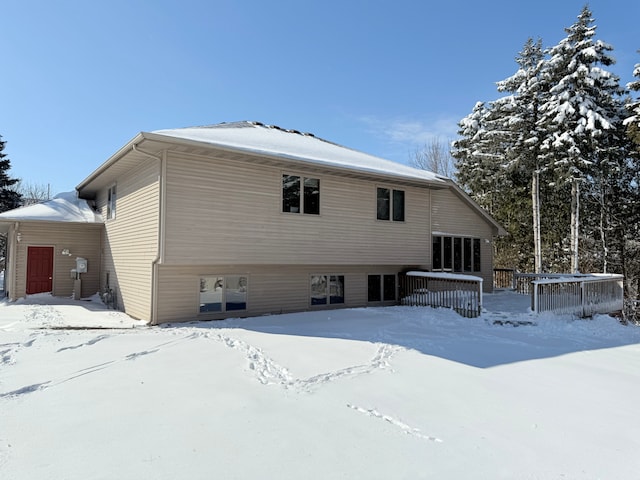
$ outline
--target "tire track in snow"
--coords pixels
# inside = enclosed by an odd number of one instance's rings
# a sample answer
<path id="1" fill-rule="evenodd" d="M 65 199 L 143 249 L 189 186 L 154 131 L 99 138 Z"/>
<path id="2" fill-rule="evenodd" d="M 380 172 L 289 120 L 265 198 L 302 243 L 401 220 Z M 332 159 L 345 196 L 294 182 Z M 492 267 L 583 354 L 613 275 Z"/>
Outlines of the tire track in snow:
<path id="1" fill-rule="evenodd" d="M 287 368 L 279 364 L 265 354 L 261 349 L 241 340 L 220 333 L 213 335 L 208 333 L 204 335 L 221 342 L 228 347 L 243 352 L 249 363 L 249 370 L 253 371 L 259 382 L 265 385 L 276 384 L 286 389 L 308 392 L 325 384 L 346 377 L 354 377 L 368 374 L 391 367 L 389 361 L 398 351 L 404 350 L 402 347 L 386 344 L 379 344 L 375 355 L 368 363 L 364 364 L 351 366 L 338 370 L 318 374 L 308 378 L 294 378 Z"/>
<path id="2" fill-rule="evenodd" d="M 140 351 L 141 352 L 136 352 L 129 354 L 124 358 L 126 361 L 135 360 L 140 357 L 155 353 L 157 353 L 161 349 L 157 348 L 156 349 Z"/>
<path id="3" fill-rule="evenodd" d="M 385 421 L 400 429 L 405 433 L 416 437 L 438 443 L 442 443 L 444 441 L 439 438 L 423 434 L 418 428 L 414 428 L 395 418 L 381 413 L 374 409 L 367 409 L 350 404 L 347 404 L 347 407 L 371 417 L 377 418 Z"/>
<path id="4" fill-rule="evenodd" d="M 164 347 L 170 346 L 186 340 L 193 340 L 201 335 L 193 333 L 183 337 L 158 344 L 155 348 L 138 352 L 133 352 L 115 360 L 109 360 L 105 362 L 80 369 L 66 376 L 51 380 L 35 384 L 24 386 L 8 392 L 0 393 L 0 399 L 5 398 L 15 398 L 38 391 L 57 386 L 84 376 L 98 372 L 121 362 L 133 360 L 159 351 Z M 75 346 L 69 348 L 73 349 L 95 344 L 99 341 L 109 337 L 109 335 L 101 335 L 83 344 Z M 24 344 L 30 346 L 36 338 Z M 14 344 L 4 344 L 8 346 Z M 64 348 L 57 351 L 66 350 Z"/>
<path id="5" fill-rule="evenodd" d="M 0 398 L 14 397 L 18 397 L 25 394 L 34 392 L 46 388 L 52 382 L 42 382 L 44 383 L 35 384 L 22 387 L 13 391 L 8 392 L 4 393 L 0 393 Z"/>
<path id="6" fill-rule="evenodd" d="M 100 335 L 84 343 L 72 346 L 64 347 L 58 349 L 56 353 L 58 353 L 67 350 L 71 350 L 80 348 L 86 346 L 90 346 L 95 344 L 102 340 L 106 339 L 111 337 L 111 335 Z"/>

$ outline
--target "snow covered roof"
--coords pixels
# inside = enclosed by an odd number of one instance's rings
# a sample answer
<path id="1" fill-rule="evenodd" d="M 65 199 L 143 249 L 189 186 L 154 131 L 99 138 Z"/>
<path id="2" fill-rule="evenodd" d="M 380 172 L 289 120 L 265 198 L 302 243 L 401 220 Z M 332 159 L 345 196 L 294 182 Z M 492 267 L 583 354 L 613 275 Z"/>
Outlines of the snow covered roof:
<path id="1" fill-rule="evenodd" d="M 88 204 L 86 200 L 79 199 L 75 191 L 58 194 L 52 199 L 45 202 L 15 209 L 0 213 L 0 222 L 7 221 L 43 221 L 58 222 L 81 223 L 103 223 L 101 215 L 95 212 Z"/>
<path id="2" fill-rule="evenodd" d="M 451 189 L 494 227 L 500 236 L 507 232 L 451 180 L 433 172 L 415 168 L 345 147 L 318 137 L 312 134 L 251 121 L 241 121 L 211 125 L 141 132 L 115 153 L 76 187 L 81 197 L 94 198 L 98 192 L 136 166 L 140 159 L 149 156 L 159 158 L 163 150 L 190 148 L 201 150 L 216 148 L 234 153 L 245 153 L 298 164 L 302 167 L 327 167 L 351 176 L 372 176 L 389 178 L 436 188 Z"/>
<path id="3" fill-rule="evenodd" d="M 312 134 L 293 130 L 286 130 L 279 127 L 258 122 L 243 121 L 204 126 L 152 131 L 151 134 L 199 142 L 250 153 L 268 155 L 293 160 L 297 160 L 322 165 L 349 169 L 364 173 L 381 174 L 440 183 L 446 183 L 441 177 L 432 172 L 414 168 L 339 145 L 320 138 Z"/>

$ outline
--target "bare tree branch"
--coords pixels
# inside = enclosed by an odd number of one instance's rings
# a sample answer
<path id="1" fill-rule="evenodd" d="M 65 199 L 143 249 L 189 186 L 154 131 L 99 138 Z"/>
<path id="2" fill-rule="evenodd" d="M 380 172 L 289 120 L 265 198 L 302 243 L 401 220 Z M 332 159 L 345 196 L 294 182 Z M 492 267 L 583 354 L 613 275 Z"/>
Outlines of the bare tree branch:
<path id="1" fill-rule="evenodd" d="M 49 185 L 30 183 L 26 183 L 22 180 L 20 180 L 11 188 L 22 195 L 23 206 L 27 206 L 44 202 L 50 199 L 50 189 Z"/>
<path id="2" fill-rule="evenodd" d="M 456 173 L 454 160 L 451 155 L 449 146 L 450 142 L 445 141 L 440 138 L 433 138 L 430 142 L 426 143 L 421 147 L 416 147 L 410 159 L 410 165 L 415 168 L 429 171 L 452 179 Z"/>

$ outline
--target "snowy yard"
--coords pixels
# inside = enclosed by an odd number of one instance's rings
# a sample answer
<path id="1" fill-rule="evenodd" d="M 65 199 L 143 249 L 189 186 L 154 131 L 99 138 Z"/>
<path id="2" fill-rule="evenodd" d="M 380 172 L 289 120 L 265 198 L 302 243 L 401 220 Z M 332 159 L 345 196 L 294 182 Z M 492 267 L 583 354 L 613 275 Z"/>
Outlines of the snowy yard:
<path id="1" fill-rule="evenodd" d="M 623 326 L 603 315 L 590 320 L 532 316 L 524 312 L 529 300 L 512 292 L 484 296 L 489 313 L 475 319 L 465 319 L 448 310 L 419 307 L 397 307 L 327 311 L 148 328 L 120 312 L 108 311 L 97 300 L 76 302 L 39 295 L 17 303 L 0 303 L 0 476 L 3 480 L 52 478 L 77 479 L 355 479 L 632 479 L 640 472 L 640 417 L 636 407 L 640 394 L 640 328 Z"/>

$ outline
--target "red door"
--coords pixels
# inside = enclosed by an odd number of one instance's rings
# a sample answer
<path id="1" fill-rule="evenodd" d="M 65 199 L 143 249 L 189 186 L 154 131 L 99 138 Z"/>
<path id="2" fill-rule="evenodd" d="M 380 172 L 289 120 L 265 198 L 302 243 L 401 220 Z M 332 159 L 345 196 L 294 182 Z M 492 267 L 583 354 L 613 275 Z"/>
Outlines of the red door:
<path id="1" fill-rule="evenodd" d="M 33 294 L 52 291 L 53 263 L 53 247 L 28 247 L 27 260 L 27 271 L 26 294 Z"/>

